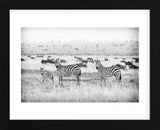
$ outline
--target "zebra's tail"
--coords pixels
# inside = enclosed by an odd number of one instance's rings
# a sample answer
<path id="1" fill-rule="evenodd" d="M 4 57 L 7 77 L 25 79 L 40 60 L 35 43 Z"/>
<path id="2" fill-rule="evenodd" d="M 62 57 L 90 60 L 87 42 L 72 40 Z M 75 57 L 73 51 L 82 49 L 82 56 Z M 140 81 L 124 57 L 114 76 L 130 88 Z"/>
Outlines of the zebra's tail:
<path id="1" fill-rule="evenodd" d="M 52 77 L 52 82 L 54 85 L 54 76 L 52 75 L 51 79 Z"/>
<path id="2" fill-rule="evenodd" d="M 122 77 L 121 78 L 121 73 L 120 76 L 119 80 L 121 81 Z"/>
<path id="3" fill-rule="evenodd" d="M 54 76 L 52 75 L 51 79 L 52 77 L 52 80 L 54 80 Z"/>

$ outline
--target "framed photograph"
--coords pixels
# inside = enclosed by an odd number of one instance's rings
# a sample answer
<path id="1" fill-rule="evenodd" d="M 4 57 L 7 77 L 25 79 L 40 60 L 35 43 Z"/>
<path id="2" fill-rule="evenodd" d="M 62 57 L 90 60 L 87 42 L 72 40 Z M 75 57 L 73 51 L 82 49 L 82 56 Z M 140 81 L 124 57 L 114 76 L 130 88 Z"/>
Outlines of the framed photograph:
<path id="1" fill-rule="evenodd" d="M 2 66 L 0 94 L 1 109 L 0 118 L 0 129 L 26 128 L 33 129 L 43 129 L 64 127 L 65 129 L 68 127 L 86 129 L 90 128 L 129 129 L 143 129 L 148 130 L 159 129 L 159 75 L 158 71 L 159 66 L 157 58 L 159 55 L 159 47 L 157 43 L 159 39 L 158 31 L 159 23 L 159 11 L 158 2 L 149 0 L 138 3 L 140 1 L 128 3 L 123 0 L 118 2 L 104 2 L 103 4 L 92 2 L 83 1 L 71 4 L 66 7 L 66 2 L 51 2 L 43 1 L 38 2 L 33 0 L 30 4 L 21 0 L 14 3 L 10 1 L 0 2 L 1 28 L 1 64 Z"/>
<path id="2" fill-rule="evenodd" d="M 150 120 L 150 103 L 149 66 L 149 22 L 150 10 L 10 10 L 10 120 L 21 119 L 94 119 L 134 119 L 141 119 Z"/>

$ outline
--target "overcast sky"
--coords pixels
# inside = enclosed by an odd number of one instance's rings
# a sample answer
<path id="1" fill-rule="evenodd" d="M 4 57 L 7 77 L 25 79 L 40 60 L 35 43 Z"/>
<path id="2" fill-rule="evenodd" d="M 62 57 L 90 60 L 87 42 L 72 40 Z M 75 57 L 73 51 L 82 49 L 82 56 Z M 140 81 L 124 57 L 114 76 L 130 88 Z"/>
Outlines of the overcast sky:
<path id="1" fill-rule="evenodd" d="M 55 40 L 68 40 L 66 41 L 73 40 L 112 40 L 117 40 L 115 39 L 122 40 L 133 40 L 138 41 L 139 39 L 139 29 L 137 28 L 22 28 L 21 31 L 21 37 L 22 42 L 33 42 L 31 41 L 39 42 Z"/>

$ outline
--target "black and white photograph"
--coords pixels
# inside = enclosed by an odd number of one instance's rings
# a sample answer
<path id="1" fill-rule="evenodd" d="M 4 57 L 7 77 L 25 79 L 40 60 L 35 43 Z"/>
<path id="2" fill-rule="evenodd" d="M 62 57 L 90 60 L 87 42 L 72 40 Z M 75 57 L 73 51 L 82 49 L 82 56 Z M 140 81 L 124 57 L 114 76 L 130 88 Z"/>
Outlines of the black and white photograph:
<path id="1" fill-rule="evenodd" d="M 146 130 L 159 129 L 159 109 L 158 105 L 159 101 L 158 63 L 159 61 L 157 57 L 159 52 L 158 35 L 158 20 L 159 12 L 158 2 L 149 0 L 140 2 L 122 1 L 89 2 L 85 1 L 78 2 L 46 1 L 31 1 L 33 2 L 21 1 L 5 1 L 1 2 L 0 15 L 1 13 L 1 55 L 2 68 L 1 93 L 1 108 L 0 129 L 21 129 L 25 128 L 32 129 L 52 129 L 65 127 L 87 129 L 91 128 L 132 129 L 144 129 Z"/>
<path id="2" fill-rule="evenodd" d="M 124 27 L 100 28 L 90 27 L 86 28 L 80 27 L 73 27 L 67 28 L 63 27 L 59 28 L 47 27 L 22 27 L 21 30 L 21 102 L 25 103 L 26 102 L 139 102 L 139 27 Z"/>

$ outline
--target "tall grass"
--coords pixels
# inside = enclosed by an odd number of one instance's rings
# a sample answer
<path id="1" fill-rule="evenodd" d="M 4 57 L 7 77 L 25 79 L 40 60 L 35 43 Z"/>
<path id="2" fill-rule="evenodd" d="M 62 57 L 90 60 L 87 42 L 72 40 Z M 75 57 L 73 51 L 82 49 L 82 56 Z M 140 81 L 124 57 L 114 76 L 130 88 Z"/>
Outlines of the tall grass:
<path id="1" fill-rule="evenodd" d="M 120 83 L 117 82 L 114 77 L 106 79 L 106 86 L 100 86 L 100 82 L 97 73 L 83 73 L 81 77 L 81 85 L 79 86 L 76 85 L 76 81 L 74 77 L 65 77 L 64 81 L 63 82 L 63 87 L 59 86 L 58 83 L 58 78 L 55 72 L 55 81 L 54 86 L 49 80 L 44 83 L 41 82 L 41 76 L 39 72 L 40 71 L 32 70 L 22 70 L 21 83 L 21 101 L 24 102 L 138 102 L 139 100 L 139 92 L 138 87 L 139 83 L 138 79 L 138 70 L 131 70 L 122 73 L 122 82 Z"/>

